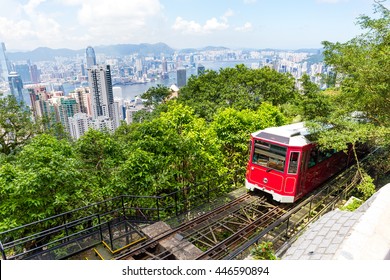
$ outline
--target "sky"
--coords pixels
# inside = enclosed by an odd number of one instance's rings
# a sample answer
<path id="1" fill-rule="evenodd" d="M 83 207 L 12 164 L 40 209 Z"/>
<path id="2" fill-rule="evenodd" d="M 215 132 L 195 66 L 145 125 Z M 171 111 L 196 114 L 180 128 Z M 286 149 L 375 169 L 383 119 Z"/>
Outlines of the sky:
<path id="1" fill-rule="evenodd" d="M 321 48 L 321 41 L 345 42 L 363 32 L 356 23 L 359 15 L 373 15 L 374 0 L 0 0 L 0 42 L 4 42 L 8 51 L 32 50 L 38 47 L 84 49 L 89 45 L 93 46 L 117 44 L 164 43 L 175 49 L 190 48 L 199 48 L 207 46 L 222 46 L 230 48 L 275 48 L 282 49 Z M 389 6 L 389 0 L 383 4 Z"/>

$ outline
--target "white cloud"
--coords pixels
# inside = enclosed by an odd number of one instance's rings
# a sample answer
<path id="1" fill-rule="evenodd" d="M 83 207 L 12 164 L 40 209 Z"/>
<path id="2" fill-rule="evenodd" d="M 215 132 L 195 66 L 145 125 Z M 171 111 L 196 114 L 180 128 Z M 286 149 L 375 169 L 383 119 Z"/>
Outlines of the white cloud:
<path id="1" fill-rule="evenodd" d="M 250 31 L 254 28 L 253 27 L 251 23 L 250 22 L 246 22 L 243 26 L 237 27 L 234 29 L 237 31 L 245 32 Z"/>
<path id="2" fill-rule="evenodd" d="M 0 37 L 3 38 L 6 43 L 18 49 L 34 48 L 38 46 L 47 45 L 62 41 L 62 37 L 59 23 L 48 15 L 39 12 L 39 6 L 47 0 L 30 0 L 24 5 L 17 4 L 17 8 L 18 12 L 12 17 L 0 17 Z"/>
<path id="3" fill-rule="evenodd" d="M 91 42 L 91 44 L 103 43 L 108 44 L 107 39 L 118 42 L 127 42 L 133 40 L 145 40 L 152 31 L 150 29 L 152 25 L 150 22 L 162 20 L 162 6 L 158 0 L 116 0 L 112 1 L 102 0 L 86 0 L 81 2 L 81 6 L 78 12 L 78 20 L 80 23 L 92 37 L 98 38 L 102 38 L 102 42 Z M 73 0 L 72 3 L 77 0 Z"/>
<path id="4" fill-rule="evenodd" d="M 229 28 L 228 19 L 229 17 L 233 16 L 234 12 L 230 9 L 220 17 L 221 21 L 214 17 L 208 20 L 202 25 L 199 23 L 192 20 L 186 20 L 181 17 L 177 17 L 172 27 L 173 30 L 180 32 L 184 34 L 207 34 L 220 30 L 225 30 Z"/>
<path id="5" fill-rule="evenodd" d="M 221 19 L 226 22 L 227 22 L 229 17 L 233 16 L 234 14 L 233 10 L 229 9 L 229 11 L 228 9 L 222 17 L 221 15 Z"/>
<path id="6" fill-rule="evenodd" d="M 224 30 L 228 28 L 230 26 L 225 22 L 219 22 L 216 18 L 212 18 L 212 19 L 207 20 L 205 25 L 203 27 L 204 31 L 209 32 L 216 30 Z"/>
<path id="7" fill-rule="evenodd" d="M 202 33 L 203 31 L 203 30 L 202 26 L 194 21 L 187 21 L 180 17 L 177 17 L 173 26 L 171 27 L 176 31 L 181 31 L 181 32 L 190 34 L 191 33 Z"/>
<path id="8" fill-rule="evenodd" d="M 163 7 L 158 0 L 74 0 L 30 0 L 22 4 L 14 0 L 7 0 L 7 10 L 0 8 L 0 39 L 5 42 L 9 49 L 31 49 L 41 46 L 46 46 L 56 48 L 64 47 L 76 49 L 88 45 L 92 45 L 134 42 L 138 43 L 152 40 L 153 36 L 160 33 L 156 31 L 164 24 Z M 57 5 L 54 10 L 53 5 Z"/>

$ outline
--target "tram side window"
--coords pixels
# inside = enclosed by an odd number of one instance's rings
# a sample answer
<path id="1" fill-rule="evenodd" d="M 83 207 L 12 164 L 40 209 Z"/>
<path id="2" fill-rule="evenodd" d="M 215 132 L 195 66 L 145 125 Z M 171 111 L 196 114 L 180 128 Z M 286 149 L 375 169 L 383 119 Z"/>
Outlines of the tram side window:
<path id="1" fill-rule="evenodd" d="M 298 170 L 298 166 L 299 152 L 291 152 L 290 155 L 290 157 L 288 171 L 289 174 L 296 174 Z"/>
<path id="2" fill-rule="evenodd" d="M 316 165 L 317 164 L 318 156 L 318 151 L 317 149 L 313 149 L 310 153 L 310 156 L 308 166 L 310 168 Z"/>
<path id="3" fill-rule="evenodd" d="M 338 151 L 334 149 L 324 150 L 326 151 L 321 151 L 317 149 L 313 149 L 310 154 L 309 164 L 308 166 L 309 168 L 314 166 L 319 163 L 325 160 L 326 159 L 330 158 L 333 154 L 337 152 Z"/>
<path id="4" fill-rule="evenodd" d="M 253 163 L 272 169 L 278 170 L 279 171 L 284 172 L 285 164 L 286 152 L 286 148 L 281 146 L 275 145 L 258 140 L 255 140 L 254 151 L 252 159 Z"/>

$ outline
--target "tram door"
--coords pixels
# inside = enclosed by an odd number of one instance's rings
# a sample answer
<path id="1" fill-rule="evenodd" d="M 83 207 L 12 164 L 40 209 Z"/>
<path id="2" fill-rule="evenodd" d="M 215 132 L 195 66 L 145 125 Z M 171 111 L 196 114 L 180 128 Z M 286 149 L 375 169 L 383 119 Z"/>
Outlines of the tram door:
<path id="1" fill-rule="evenodd" d="M 300 197 L 305 191 L 306 176 L 308 165 L 309 151 L 305 150 L 307 151 L 302 151 L 301 161 L 299 171 L 299 183 L 297 184 L 296 195 L 298 197 Z"/>

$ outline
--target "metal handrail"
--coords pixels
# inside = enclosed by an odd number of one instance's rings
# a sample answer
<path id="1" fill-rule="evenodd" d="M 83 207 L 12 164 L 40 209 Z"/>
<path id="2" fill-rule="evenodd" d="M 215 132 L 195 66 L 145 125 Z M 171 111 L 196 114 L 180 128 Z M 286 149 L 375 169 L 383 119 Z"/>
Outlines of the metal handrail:
<path id="1" fill-rule="evenodd" d="M 77 234 L 81 233 L 89 229 L 77 230 L 77 233 L 70 233 L 67 231 L 84 222 L 91 222 L 95 218 L 99 220 L 99 224 L 92 226 L 95 228 L 105 223 L 100 220 L 103 216 L 111 217 L 112 220 L 115 216 L 126 218 L 128 212 L 132 218 L 132 210 L 137 217 L 137 211 L 143 210 L 150 211 L 144 218 L 151 221 L 159 220 L 162 218 L 172 217 L 172 214 L 176 216 L 189 209 L 177 209 L 177 205 L 186 201 L 191 201 L 193 198 L 182 197 L 182 195 L 177 195 L 184 190 L 181 189 L 171 193 L 157 196 L 144 196 L 122 195 L 118 196 L 99 202 L 94 203 L 69 211 L 62 213 L 37 221 L 13 228 L 0 233 L 0 237 L 9 238 L 12 240 L 1 245 L 1 254 L 6 258 L 6 250 L 13 247 L 20 246 L 24 247 L 27 243 L 35 240 L 41 237 L 50 239 L 47 243 L 38 245 L 38 247 L 43 248 L 49 243 L 65 241 Z M 230 175 L 239 174 L 242 169 L 223 174 L 215 178 L 206 180 L 205 182 L 199 183 L 185 187 L 184 189 L 190 190 L 199 186 L 207 184 L 207 198 L 210 198 L 210 193 L 218 192 L 221 179 Z M 151 201 L 150 207 L 129 206 L 130 200 L 138 200 L 146 199 Z M 17 231 L 28 230 L 30 234 L 19 239 L 13 240 L 12 236 L 15 236 Z M 51 222 L 53 226 L 34 233 L 33 228 L 39 226 L 43 226 L 47 222 Z M 162 208 L 160 201 L 172 196 L 174 201 L 171 206 L 162 204 Z M 17 253 L 11 258 L 22 257 L 36 250 L 36 248 L 19 253 Z M 61 234 L 61 232 L 65 232 L 65 236 L 58 239 L 51 239 L 55 235 Z M 84 213 L 81 211 L 87 211 L 84 216 L 78 217 L 76 216 Z M 210 188 L 211 182 L 215 182 L 215 186 Z M 194 204 L 189 208 L 200 206 Z M 201 202 L 197 198 L 196 202 Z M 109 211 L 103 212 L 104 209 Z"/>

